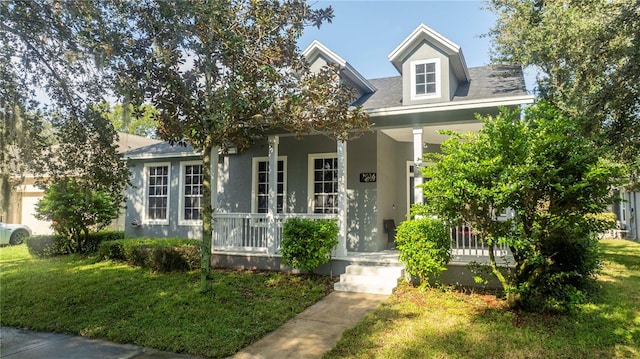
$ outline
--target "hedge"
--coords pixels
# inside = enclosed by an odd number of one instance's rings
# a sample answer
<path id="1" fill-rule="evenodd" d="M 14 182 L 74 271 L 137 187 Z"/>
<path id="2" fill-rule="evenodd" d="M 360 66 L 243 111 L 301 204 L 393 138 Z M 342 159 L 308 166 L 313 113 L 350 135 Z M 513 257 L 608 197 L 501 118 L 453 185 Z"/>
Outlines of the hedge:
<path id="1" fill-rule="evenodd" d="M 106 241 L 101 244 L 98 253 L 98 257 L 103 260 L 117 260 L 126 262 L 129 264 L 151 269 L 157 272 L 184 271 L 193 270 L 199 268 L 200 264 L 200 241 L 196 240 L 172 238 L 174 239 L 130 239 L 110 241 Z"/>
<path id="2" fill-rule="evenodd" d="M 69 239 L 60 235 L 37 235 L 35 236 L 28 237 L 26 241 L 28 250 L 31 255 L 38 257 L 47 257 L 70 254 L 72 252 Z M 84 249 L 83 254 L 89 254 L 97 252 L 102 242 L 112 240 L 124 239 L 124 231 L 103 231 L 90 233 Z"/>

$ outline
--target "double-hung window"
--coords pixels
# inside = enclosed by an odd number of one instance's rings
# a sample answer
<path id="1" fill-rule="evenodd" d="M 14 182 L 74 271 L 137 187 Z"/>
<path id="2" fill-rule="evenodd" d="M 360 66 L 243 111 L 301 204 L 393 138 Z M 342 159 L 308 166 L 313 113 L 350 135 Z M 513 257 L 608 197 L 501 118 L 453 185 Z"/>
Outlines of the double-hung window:
<path id="1" fill-rule="evenodd" d="M 414 61 L 411 62 L 411 82 L 412 100 L 416 100 L 434 98 L 440 98 L 440 92 L 441 83 L 440 78 L 440 59 L 438 58 L 426 60 Z"/>
<path id="2" fill-rule="evenodd" d="M 145 165 L 146 181 L 146 221 L 153 223 L 163 224 L 168 222 L 169 187 L 169 178 L 170 168 L 168 163 L 157 163 Z"/>
<path id="3" fill-rule="evenodd" d="M 310 196 L 309 201 L 311 213 L 329 213 L 331 214 L 338 213 L 338 163 L 337 154 L 332 153 L 328 154 L 309 154 L 309 192 Z"/>
<path id="4" fill-rule="evenodd" d="M 184 224 L 200 223 L 202 213 L 203 167 L 201 162 L 198 161 L 194 162 L 181 162 L 181 169 L 182 173 L 181 178 L 181 212 L 180 221 Z"/>
<path id="5" fill-rule="evenodd" d="M 253 193 L 252 212 L 257 213 L 267 213 L 269 206 L 269 162 L 268 157 L 257 157 L 253 159 L 253 172 L 252 191 Z M 283 213 L 285 206 L 286 180 L 286 156 L 279 156 L 277 163 L 277 213 Z"/>

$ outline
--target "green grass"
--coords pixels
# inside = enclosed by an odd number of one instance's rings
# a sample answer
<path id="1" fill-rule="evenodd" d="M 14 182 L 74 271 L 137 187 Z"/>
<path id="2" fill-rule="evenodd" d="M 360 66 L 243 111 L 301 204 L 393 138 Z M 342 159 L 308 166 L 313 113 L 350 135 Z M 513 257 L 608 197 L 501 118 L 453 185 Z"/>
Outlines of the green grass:
<path id="1" fill-rule="evenodd" d="M 401 286 L 390 299 L 369 315 L 353 329 L 347 330 L 335 348 L 323 358 L 545 358 L 640 358 L 640 243 L 622 240 L 607 240 L 602 242 L 604 265 L 597 284 L 601 287 L 592 302 L 580 305 L 576 312 L 568 315 L 548 315 L 530 314 L 508 310 L 502 301 L 491 295 L 467 294 L 439 289 L 418 290 L 407 285 Z"/>
<path id="2" fill-rule="evenodd" d="M 205 296 L 199 292 L 199 272 L 160 274 L 110 261 L 98 262 L 91 258 L 68 256 L 45 259 L 34 259 L 28 253 L 25 245 L 0 248 L 0 321 L 2 325 L 46 331 L 70 333 L 151 347 L 158 349 L 211 357 L 226 357 L 267 334 L 327 294 L 331 289 L 331 278 L 284 274 L 282 273 L 214 270 L 212 282 L 213 291 Z"/>

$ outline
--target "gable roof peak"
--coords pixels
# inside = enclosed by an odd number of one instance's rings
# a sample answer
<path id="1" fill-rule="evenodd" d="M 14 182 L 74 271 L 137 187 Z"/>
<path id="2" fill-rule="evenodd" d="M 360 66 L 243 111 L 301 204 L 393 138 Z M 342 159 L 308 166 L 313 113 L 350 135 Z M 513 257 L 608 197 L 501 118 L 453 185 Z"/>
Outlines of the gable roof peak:
<path id="1" fill-rule="evenodd" d="M 389 60 L 400 73 L 402 73 L 402 63 L 408 53 L 417 47 L 421 42 L 426 41 L 436 47 L 448 55 L 452 60 L 454 66 L 454 70 L 458 70 L 462 72 L 462 78 L 468 81 L 469 77 L 468 69 L 462 51 L 461 47 L 441 34 L 426 25 L 422 22 L 417 28 L 394 49 L 388 56 Z"/>
<path id="2" fill-rule="evenodd" d="M 355 83 L 359 87 L 367 93 L 373 92 L 377 89 L 352 66 L 345 60 L 327 47 L 318 40 L 315 40 L 301 53 L 308 63 L 312 62 L 318 56 L 322 55 L 327 60 L 338 65 L 341 70 L 341 74 Z"/>

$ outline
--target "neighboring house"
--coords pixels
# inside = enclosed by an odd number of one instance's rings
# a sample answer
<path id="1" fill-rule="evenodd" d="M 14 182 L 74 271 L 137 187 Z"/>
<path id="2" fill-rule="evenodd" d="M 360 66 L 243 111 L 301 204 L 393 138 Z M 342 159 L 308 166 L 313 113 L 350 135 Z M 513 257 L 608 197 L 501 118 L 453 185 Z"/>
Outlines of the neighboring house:
<path id="1" fill-rule="evenodd" d="M 394 225 L 406 219 L 411 204 L 422 201 L 422 192 L 415 186 L 422 182 L 419 169 L 423 152 L 440 152 L 440 143 L 447 137 L 438 134 L 438 130 L 476 131 L 483 127 L 474 114 L 497 114 L 501 106 L 515 108 L 534 102 L 534 97 L 526 92 L 522 69 L 517 66 L 497 66 L 467 67 L 461 48 L 425 25 L 419 25 L 388 57 L 400 74 L 394 77 L 366 79 L 346 61 L 316 40 L 303 53 L 313 71 L 330 62 L 340 65 L 343 79 L 358 90 L 357 105 L 362 105 L 371 118 L 374 130 L 344 144 L 320 135 L 305 136 L 300 140 L 288 133 L 273 134 L 243 153 L 214 154 L 216 166 L 213 176 L 214 238 L 214 265 L 243 263 L 247 266 L 259 267 L 260 258 L 276 258 L 280 245 L 283 220 L 290 217 L 336 218 L 340 228 L 339 243 L 333 255 L 340 258 L 379 253 L 392 245 Z M 199 155 L 190 148 L 160 143 L 126 152 L 132 166 L 132 187 L 128 188 L 125 233 L 126 237 L 180 237 L 201 238 L 202 163 Z"/>
<path id="2" fill-rule="evenodd" d="M 636 241 L 640 240 L 640 225 L 639 221 L 640 217 L 638 213 L 638 207 L 640 204 L 640 192 L 634 192 L 623 189 L 619 192 L 620 203 L 614 206 L 614 212 L 618 220 L 618 229 L 611 232 L 611 236 L 615 238 L 620 238 L 636 240 Z"/>
<path id="3" fill-rule="evenodd" d="M 15 188 L 11 195 L 7 223 L 14 223 L 26 225 L 31 229 L 34 235 L 52 234 L 53 230 L 49 221 L 44 221 L 40 220 L 35 217 L 35 207 L 38 201 L 44 197 L 43 190 L 36 186 L 37 177 L 30 175 L 26 175 L 22 183 Z M 159 140 L 151 139 L 144 137 L 119 132 L 118 149 L 119 153 L 123 153 L 141 147 L 161 142 Z M 120 217 L 114 220 L 110 228 L 114 230 L 124 230 L 124 211 Z"/>

